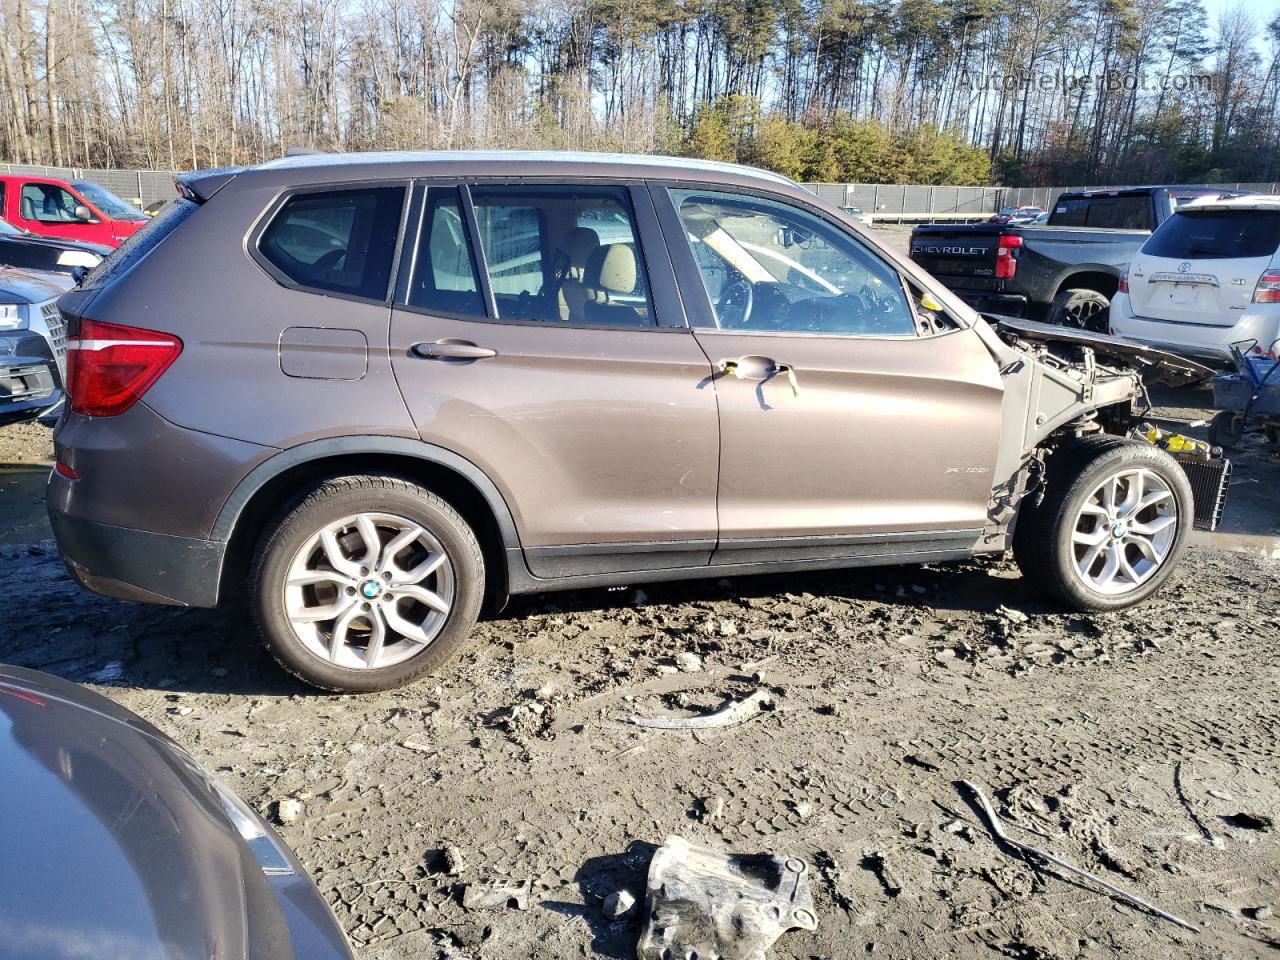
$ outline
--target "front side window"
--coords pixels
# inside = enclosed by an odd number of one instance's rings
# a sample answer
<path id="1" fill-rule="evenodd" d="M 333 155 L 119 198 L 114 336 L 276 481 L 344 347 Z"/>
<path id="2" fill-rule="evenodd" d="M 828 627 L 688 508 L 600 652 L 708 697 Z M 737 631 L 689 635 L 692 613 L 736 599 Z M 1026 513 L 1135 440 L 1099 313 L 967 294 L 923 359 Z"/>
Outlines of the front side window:
<path id="1" fill-rule="evenodd" d="M 404 193 L 403 186 L 367 187 L 296 194 L 287 200 L 259 239 L 258 248 L 264 258 L 291 281 L 303 287 L 381 301 L 385 299 L 395 250 Z"/>
<path id="2" fill-rule="evenodd" d="M 32 221 L 54 224 L 77 223 L 84 222 L 75 217 L 75 209 L 80 203 L 70 192 L 56 185 L 36 183 L 28 183 L 23 185 L 20 197 L 20 212 L 23 218 Z"/>
<path id="3" fill-rule="evenodd" d="M 483 186 L 472 187 L 471 195 L 490 284 L 500 320 L 598 326 L 652 326 L 655 322 L 628 193 L 625 188 L 592 186 Z"/>
<path id="4" fill-rule="evenodd" d="M 671 194 L 711 299 L 716 326 L 722 329 L 876 336 L 916 336 L 916 320 L 897 272 L 851 236 L 815 216 L 790 205 L 741 195 L 674 189 Z"/>

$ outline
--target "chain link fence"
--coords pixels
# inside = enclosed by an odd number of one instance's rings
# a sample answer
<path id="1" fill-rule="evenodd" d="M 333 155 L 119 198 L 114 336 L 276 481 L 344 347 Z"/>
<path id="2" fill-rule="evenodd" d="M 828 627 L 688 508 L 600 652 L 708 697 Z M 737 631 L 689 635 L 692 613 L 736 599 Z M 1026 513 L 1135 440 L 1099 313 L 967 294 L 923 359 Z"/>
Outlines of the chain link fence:
<path id="1" fill-rule="evenodd" d="M 877 221 L 906 222 L 929 220 L 950 221 L 981 220 L 1006 207 L 1036 206 L 1049 211 L 1060 194 L 1067 192 L 1124 188 L 1099 185 L 1085 186 L 1010 188 L 994 187 L 837 184 L 811 183 L 802 185 L 833 205 L 857 208 Z M 1187 185 L 1226 188 L 1272 194 L 1280 192 L 1280 183 L 1225 183 Z"/>
<path id="2" fill-rule="evenodd" d="M 0 164 L 0 173 L 8 175 L 33 175 L 71 181 L 84 180 L 98 184 L 125 200 L 141 208 L 158 201 L 168 200 L 176 196 L 174 184 L 175 172 L 169 171 L 99 169 L 16 164 Z"/>
<path id="3" fill-rule="evenodd" d="M 901 222 L 928 220 L 957 221 L 984 219 L 1004 207 L 1036 206 L 1048 210 L 1061 193 L 1084 190 L 1113 189 L 1103 186 L 1039 187 L 1015 188 L 972 186 L 885 185 L 841 183 L 809 183 L 802 186 L 828 202 L 841 207 L 854 207 L 880 221 Z M 0 164 L 0 172 L 11 175 L 29 174 L 67 180 L 87 180 L 98 184 L 140 207 L 175 197 L 174 171 L 118 170 L 11 164 Z M 1280 184 L 1273 183 L 1201 184 L 1270 194 L 1280 192 Z"/>

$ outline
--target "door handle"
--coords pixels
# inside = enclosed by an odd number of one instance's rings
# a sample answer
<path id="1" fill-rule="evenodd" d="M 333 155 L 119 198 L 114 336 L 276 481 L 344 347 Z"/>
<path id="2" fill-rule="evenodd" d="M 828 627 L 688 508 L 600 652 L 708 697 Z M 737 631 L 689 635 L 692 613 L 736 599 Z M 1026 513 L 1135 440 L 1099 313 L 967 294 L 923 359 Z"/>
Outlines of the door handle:
<path id="1" fill-rule="evenodd" d="M 436 341 L 416 343 L 410 349 L 415 356 L 426 359 L 457 360 L 476 360 L 494 357 L 498 353 L 494 349 L 478 345 L 470 341 L 448 338 Z"/>
<path id="2" fill-rule="evenodd" d="M 794 369 L 791 365 L 777 362 L 771 358 L 753 355 L 736 358 L 728 358 L 720 360 L 718 365 L 720 372 L 730 374 L 738 379 L 758 383 L 763 383 L 780 374 L 785 374 L 796 397 L 799 392 L 798 383 Z"/>

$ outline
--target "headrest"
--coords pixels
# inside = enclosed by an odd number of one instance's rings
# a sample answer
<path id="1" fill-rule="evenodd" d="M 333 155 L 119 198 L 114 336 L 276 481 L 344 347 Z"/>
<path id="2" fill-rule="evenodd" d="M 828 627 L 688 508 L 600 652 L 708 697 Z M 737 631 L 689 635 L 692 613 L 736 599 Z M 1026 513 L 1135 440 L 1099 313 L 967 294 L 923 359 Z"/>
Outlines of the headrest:
<path id="1" fill-rule="evenodd" d="M 566 235 L 562 244 L 562 248 L 568 255 L 571 267 L 579 269 L 585 268 L 591 255 L 600 247 L 599 237 L 595 230 L 583 227 L 576 227 Z"/>
<path id="2" fill-rule="evenodd" d="M 636 289 L 638 270 L 636 256 L 631 247 L 625 244 L 618 243 L 603 246 L 594 252 L 587 266 L 586 277 L 586 285 L 614 293 L 629 293 Z"/>

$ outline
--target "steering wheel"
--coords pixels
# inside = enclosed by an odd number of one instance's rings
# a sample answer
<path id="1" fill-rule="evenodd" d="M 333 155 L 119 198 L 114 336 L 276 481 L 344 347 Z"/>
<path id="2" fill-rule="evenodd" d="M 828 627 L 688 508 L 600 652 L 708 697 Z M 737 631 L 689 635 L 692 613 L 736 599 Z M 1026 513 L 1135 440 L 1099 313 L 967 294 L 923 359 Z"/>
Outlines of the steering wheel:
<path id="1" fill-rule="evenodd" d="M 754 303 L 754 295 L 751 283 L 745 280 L 738 280 L 725 287 L 716 302 L 716 313 L 722 327 L 740 327 L 746 325 L 751 314 Z"/>

